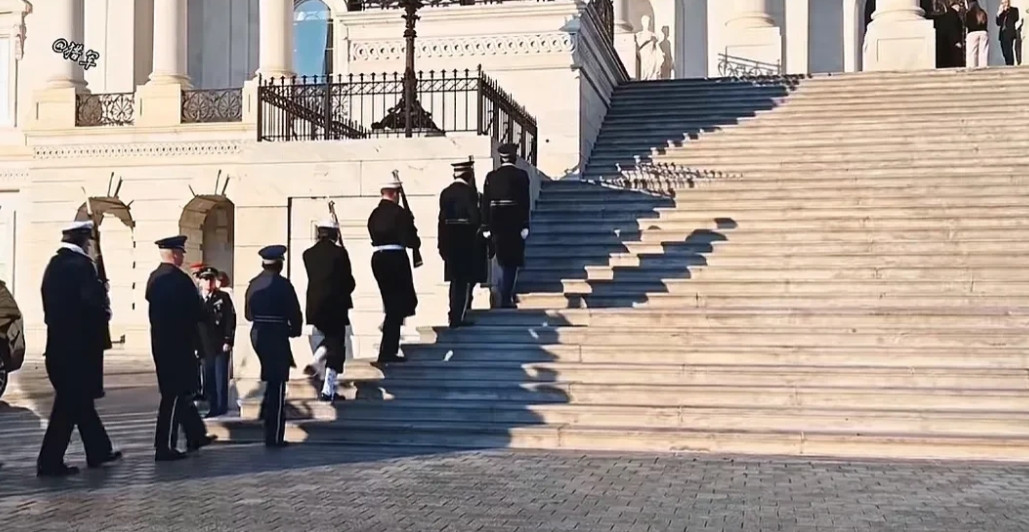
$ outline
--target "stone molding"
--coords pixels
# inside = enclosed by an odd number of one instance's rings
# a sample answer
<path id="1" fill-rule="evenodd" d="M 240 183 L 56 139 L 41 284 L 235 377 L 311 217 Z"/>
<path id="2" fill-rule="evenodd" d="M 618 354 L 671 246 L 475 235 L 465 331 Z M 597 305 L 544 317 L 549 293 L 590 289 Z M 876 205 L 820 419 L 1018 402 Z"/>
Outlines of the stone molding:
<path id="1" fill-rule="evenodd" d="M 27 181 L 29 177 L 29 170 L 26 168 L 0 168 L 0 183 L 21 182 Z"/>
<path id="2" fill-rule="evenodd" d="M 451 38 L 428 38 L 417 41 L 416 57 L 435 58 L 528 55 L 537 55 L 575 52 L 576 45 L 574 37 L 565 31 L 533 34 L 489 36 L 475 36 Z M 351 45 L 351 59 L 359 61 L 402 61 L 405 57 L 405 45 L 403 40 L 353 42 Z"/>
<path id="3" fill-rule="evenodd" d="M 33 147 L 34 159 L 42 160 L 82 158 L 121 158 L 237 155 L 242 153 L 242 143 L 238 141 L 212 141 L 208 142 L 179 142 L 119 143 L 64 145 L 46 145 Z"/>

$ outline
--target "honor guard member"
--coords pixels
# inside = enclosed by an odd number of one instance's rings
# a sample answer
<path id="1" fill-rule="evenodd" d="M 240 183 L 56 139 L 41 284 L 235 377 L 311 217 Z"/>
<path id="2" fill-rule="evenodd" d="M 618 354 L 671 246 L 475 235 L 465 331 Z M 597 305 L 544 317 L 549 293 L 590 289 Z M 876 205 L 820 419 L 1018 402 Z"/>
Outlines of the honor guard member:
<path id="1" fill-rule="evenodd" d="M 79 469 L 65 465 L 64 458 L 73 430 L 77 426 L 84 445 L 89 468 L 98 467 L 121 458 L 121 452 L 113 450 L 111 442 L 95 408 L 95 401 L 103 387 L 102 360 L 104 349 L 103 332 L 108 323 L 105 288 L 88 253 L 93 222 L 74 222 L 63 231 L 62 244 L 45 269 L 42 284 L 42 302 L 47 334 L 44 356 L 47 374 L 56 393 L 37 464 L 37 476 L 65 476 L 77 473 Z"/>
<path id="2" fill-rule="evenodd" d="M 498 151 L 501 162 L 500 167 L 488 173 L 485 180 L 481 202 L 482 215 L 484 227 L 484 235 L 492 240 L 498 264 L 501 270 L 499 282 L 501 308 L 514 308 L 513 294 L 518 268 L 524 265 L 525 240 L 528 236 L 530 213 L 530 181 L 527 173 L 514 165 L 517 155 L 517 145 L 509 143 L 499 146 Z"/>
<path id="3" fill-rule="evenodd" d="M 146 285 L 146 299 L 149 303 L 149 317 L 151 329 L 151 343 L 161 397 L 155 436 L 155 461 L 170 461 L 183 459 L 186 455 L 177 450 L 178 429 L 181 425 L 187 437 L 187 451 L 194 452 L 213 442 L 215 438 L 206 434 L 206 428 L 192 400 L 197 391 L 198 349 L 200 349 L 199 327 L 203 319 L 203 305 L 195 283 L 188 274 L 181 269 L 184 260 L 186 236 L 181 235 L 155 241 L 160 251 L 161 263 L 151 274 Z"/>
<path id="4" fill-rule="evenodd" d="M 465 318 L 473 286 L 477 282 L 486 257 L 480 255 L 481 247 L 478 242 L 481 220 L 479 197 L 472 181 L 474 177 L 473 162 L 469 161 L 454 164 L 454 181 L 441 192 L 439 202 L 438 239 L 438 250 L 445 264 L 444 280 L 450 283 L 449 296 L 449 326 L 454 328 L 473 324 Z"/>
<path id="5" fill-rule="evenodd" d="M 260 249 L 263 271 L 250 282 L 245 297 L 245 318 L 253 323 L 251 330 L 251 342 L 261 364 L 261 378 L 266 384 L 261 410 L 264 423 L 265 445 L 271 447 L 285 447 L 285 418 L 284 405 L 286 384 L 289 378 L 290 368 L 295 367 L 289 339 L 298 337 L 302 334 L 303 318 L 296 292 L 290 281 L 281 275 L 286 247 L 281 245 L 273 245 Z"/>
<path id="6" fill-rule="evenodd" d="M 338 376 L 343 372 L 346 353 L 346 329 L 350 324 L 348 311 L 353 307 L 352 294 L 356 286 L 348 253 L 339 236 L 339 228 L 336 222 L 329 220 L 317 224 L 317 242 L 302 254 L 308 278 L 306 305 L 306 320 L 313 328 L 311 341 L 314 352 L 314 364 L 305 368 L 308 375 L 321 375 L 320 364 L 325 363 L 324 381 L 320 395 L 320 401 L 331 402 L 337 399 L 336 390 Z"/>
<path id="7" fill-rule="evenodd" d="M 228 396 L 230 355 L 234 342 L 237 316 L 230 296 L 219 288 L 218 283 L 220 272 L 213 267 L 207 266 L 200 271 L 198 276 L 201 282 L 201 296 L 203 300 L 203 320 L 200 325 L 200 341 L 203 358 L 205 398 L 210 408 L 207 417 L 216 417 L 226 414 L 228 410 Z"/>
<path id="8" fill-rule="evenodd" d="M 373 250 L 371 265 L 382 298 L 385 316 L 382 328 L 382 336 L 378 358 L 378 363 L 403 362 L 404 358 L 398 356 L 401 328 L 405 319 L 415 314 L 418 301 L 414 287 L 411 263 L 406 250 L 420 248 L 420 242 L 411 213 L 399 205 L 401 182 L 395 178 L 380 186 L 381 200 L 368 219 L 368 228 Z"/>

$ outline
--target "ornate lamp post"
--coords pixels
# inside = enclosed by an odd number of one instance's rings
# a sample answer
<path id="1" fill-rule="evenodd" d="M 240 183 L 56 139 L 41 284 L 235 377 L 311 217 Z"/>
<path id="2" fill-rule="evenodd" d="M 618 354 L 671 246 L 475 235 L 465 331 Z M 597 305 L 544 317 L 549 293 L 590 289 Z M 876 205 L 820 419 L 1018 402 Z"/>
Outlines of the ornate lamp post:
<path id="1" fill-rule="evenodd" d="M 400 0 L 400 5 L 405 11 L 403 17 L 406 23 L 404 33 L 406 53 L 406 63 L 403 81 L 404 117 L 405 129 L 405 137 L 412 138 L 413 121 L 416 103 L 416 93 L 415 54 L 416 24 L 419 18 L 417 11 L 424 6 L 422 0 Z"/>

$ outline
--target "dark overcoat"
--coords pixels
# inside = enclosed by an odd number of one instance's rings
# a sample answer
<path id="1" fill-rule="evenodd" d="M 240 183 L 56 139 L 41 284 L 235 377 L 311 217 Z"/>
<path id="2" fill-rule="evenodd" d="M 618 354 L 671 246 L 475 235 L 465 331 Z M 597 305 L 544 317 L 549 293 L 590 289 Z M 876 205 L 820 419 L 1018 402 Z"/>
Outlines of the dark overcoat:
<path id="1" fill-rule="evenodd" d="M 106 293 L 93 262 L 88 256 L 68 247 L 62 247 L 51 259 L 44 272 L 41 289 L 44 318 L 47 328 L 45 352 L 49 377 L 57 392 L 95 398 L 102 396 L 103 386 L 103 375 L 104 329 L 107 325 Z"/>
<path id="2" fill-rule="evenodd" d="M 414 315 L 417 307 L 418 301 L 414 285 L 410 260 L 405 250 L 373 252 L 371 262 L 372 270 L 381 294 L 385 313 L 392 316 L 407 317 Z M 388 200 L 382 200 L 369 216 L 368 227 L 372 246 L 397 245 L 413 249 L 420 247 L 420 240 L 417 234 L 412 215 L 396 203 Z"/>
<path id="3" fill-rule="evenodd" d="M 484 282 L 486 269 L 486 249 L 481 237 L 481 213 L 479 203 L 479 195 L 472 184 L 460 179 L 456 180 L 441 192 L 439 203 L 438 234 L 438 250 L 445 264 L 444 281 Z"/>
<path id="4" fill-rule="evenodd" d="M 296 292 L 290 281 L 275 271 L 265 270 L 250 281 L 245 298 L 245 318 L 253 323 L 251 334 L 251 341 L 261 364 L 261 379 L 266 382 L 282 382 L 288 380 L 290 368 L 295 366 L 290 345 L 289 338 L 299 337 L 302 333 L 303 317 Z"/>
<path id="5" fill-rule="evenodd" d="M 203 304 L 195 284 L 188 274 L 172 264 L 162 263 L 149 277 L 146 288 L 146 299 L 149 303 L 149 314 L 152 352 L 155 363 L 161 395 L 188 395 L 197 392 L 198 352 L 201 348 L 200 337 L 200 325 L 204 317 Z"/>
<path id="6" fill-rule="evenodd" d="M 485 180 L 481 202 L 481 209 L 484 227 L 490 232 L 498 263 L 502 266 L 509 266 L 519 267 L 524 265 L 525 240 L 520 236 L 521 230 L 529 228 L 530 210 L 530 181 L 527 173 L 512 164 L 502 164 L 500 167 L 488 173 Z"/>
<path id="7" fill-rule="evenodd" d="M 220 290 L 215 290 L 203 302 L 203 319 L 200 325 L 200 338 L 203 356 L 209 357 L 225 353 L 222 347 L 227 343 L 230 347 L 234 345 L 237 317 L 234 305 L 229 294 Z"/>
<path id="8" fill-rule="evenodd" d="M 356 286 L 352 271 L 352 267 L 347 250 L 328 239 L 323 238 L 302 254 L 308 278 L 308 285 L 306 293 L 306 322 L 317 328 L 323 333 L 330 336 L 343 336 L 349 323 L 349 309 L 353 308 L 352 294 Z"/>

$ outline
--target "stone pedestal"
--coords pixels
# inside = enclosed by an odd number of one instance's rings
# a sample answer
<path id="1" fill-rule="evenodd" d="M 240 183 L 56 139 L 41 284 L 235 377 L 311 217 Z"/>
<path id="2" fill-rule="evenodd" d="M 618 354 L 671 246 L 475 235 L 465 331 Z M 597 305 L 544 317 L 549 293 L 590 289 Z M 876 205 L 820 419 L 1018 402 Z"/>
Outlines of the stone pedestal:
<path id="1" fill-rule="evenodd" d="M 67 87 L 63 88 L 46 88 L 33 91 L 33 111 L 26 125 L 26 129 L 41 130 L 69 129 L 75 127 L 76 117 L 76 95 L 84 92 L 76 87 Z"/>
<path id="2" fill-rule="evenodd" d="M 876 11 L 865 35 L 863 69 L 867 71 L 896 71 L 930 69 L 935 68 L 935 31 L 932 21 L 924 19 L 917 0 L 880 0 Z"/>
<path id="3" fill-rule="evenodd" d="M 138 87 L 135 94 L 135 108 L 136 112 L 135 125 L 145 127 L 181 125 L 182 91 L 184 87 L 174 83 L 155 83 L 151 82 Z"/>
<path id="4" fill-rule="evenodd" d="M 735 0 L 733 16 L 726 22 L 726 31 L 725 46 L 719 58 L 718 65 L 718 73 L 723 76 L 762 75 L 778 74 L 782 72 L 783 53 L 783 40 L 780 28 L 776 26 L 768 11 L 767 0 Z"/>

